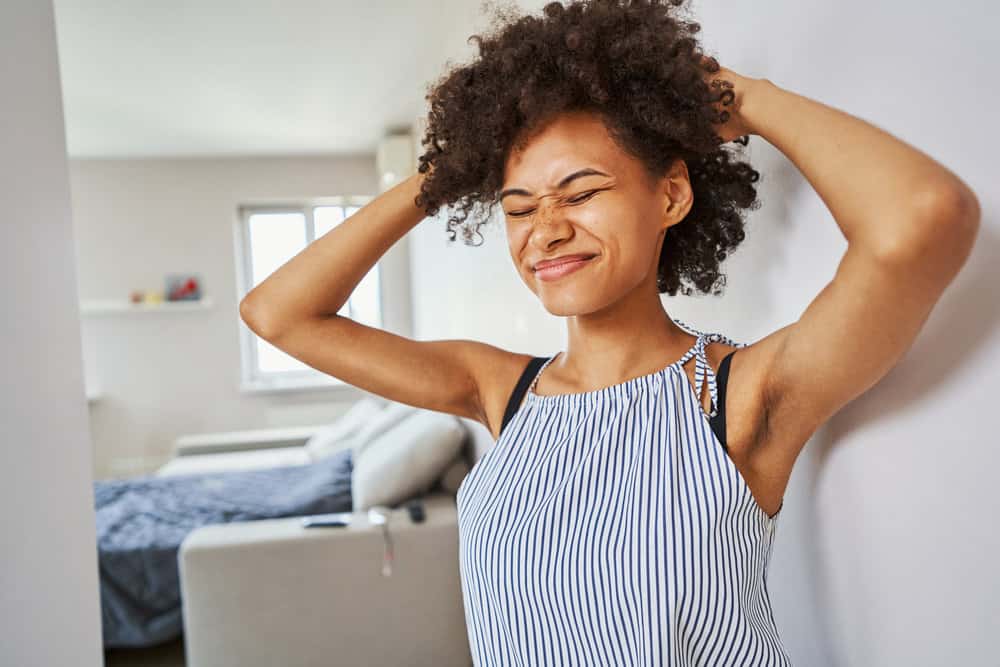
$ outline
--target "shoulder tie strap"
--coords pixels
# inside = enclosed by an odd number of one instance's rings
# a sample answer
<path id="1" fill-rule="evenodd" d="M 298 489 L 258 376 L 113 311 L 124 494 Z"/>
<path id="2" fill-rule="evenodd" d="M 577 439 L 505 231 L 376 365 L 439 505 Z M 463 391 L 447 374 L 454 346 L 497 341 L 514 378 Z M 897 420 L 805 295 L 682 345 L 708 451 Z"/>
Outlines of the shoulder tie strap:
<path id="1" fill-rule="evenodd" d="M 680 359 L 678 365 L 682 367 L 691 357 L 695 356 L 695 394 L 699 402 L 701 401 L 702 388 L 707 379 L 711 401 L 711 408 L 709 416 L 716 417 L 718 408 L 718 395 L 716 379 L 716 374 L 708 362 L 705 349 L 708 342 L 719 342 L 739 348 L 748 345 L 736 342 L 721 333 L 705 333 L 695 329 L 677 319 L 672 319 L 675 323 L 693 335 L 697 335 L 697 340 L 690 350 Z"/>

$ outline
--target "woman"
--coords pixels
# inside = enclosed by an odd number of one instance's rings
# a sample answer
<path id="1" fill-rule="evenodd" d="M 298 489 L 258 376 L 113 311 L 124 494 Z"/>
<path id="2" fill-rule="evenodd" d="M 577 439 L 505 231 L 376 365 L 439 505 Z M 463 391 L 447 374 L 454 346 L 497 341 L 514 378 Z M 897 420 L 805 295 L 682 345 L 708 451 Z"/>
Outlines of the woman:
<path id="1" fill-rule="evenodd" d="M 695 39 L 699 24 L 683 19 L 676 3 L 602 1 L 547 5 L 542 16 L 508 16 L 480 43 L 478 59 L 451 72 L 431 90 L 429 122 L 419 173 L 386 192 L 284 265 L 243 299 L 240 314 L 259 335 L 315 368 L 391 400 L 476 419 L 498 440 L 466 477 L 458 493 L 461 574 L 469 640 L 476 664 L 786 665 L 790 663 L 771 614 L 765 579 L 778 515 L 794 461 L 815 429 L 886 374 L 910 346 L 937 300 L 968 257 L 979 224 L 979 202 L 962 181 L 928 156 L 864 121 L 787 90 L 767 80 L 741 76 L 702 54 Z M 536 357 L 466 340 L 414 341 L 335 315 L 363 276 L 406 231 L 447 204 L 455 204 L 448 231 L 460 225 L 470 243 L 496 203 L 502 203 L 508 247 L 516 271 L 549 312 L 567 319 L 568 348 L 552 357 Z M 756 173 L 737 153 L 751 134 L 767 139 L 795 164 L 828 206 L 849 244 L 837 272 L 798 320 L 749 345 L 693 329 L 668 317 L 659 295 L 718 291 L 720 262 L 744 239 L 743 213 L 756 207 Z M 484 203 L 489 213 L 470 226 L 467 215 Z"/>

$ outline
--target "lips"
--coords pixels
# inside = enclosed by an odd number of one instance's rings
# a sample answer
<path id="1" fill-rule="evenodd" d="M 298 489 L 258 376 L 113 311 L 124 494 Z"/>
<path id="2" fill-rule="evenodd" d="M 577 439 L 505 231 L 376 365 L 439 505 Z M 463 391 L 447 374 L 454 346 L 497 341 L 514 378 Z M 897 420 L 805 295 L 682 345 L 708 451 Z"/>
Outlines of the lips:
<path id="1" fill-rule="evenodd" d="M 588 266 L 596 257 L 596 255 L 580 255 L 571 259 L 568 255 L 566 258 L 560 258 L 555 261 L 551 261 L 535 270 L 535 275 L 539 280 L 546 281 L 553 281 Z"/>
<path id="2" fill-rule="evenodd" d="M 597 255 L 586 253 L 576 253 L 578 254 L 567 255 L 548 260 L 543 260 L 535 264 L 533 270 L 537 272 L 542 269 L 555 266 L 566 263 L 589 259 Z"/>

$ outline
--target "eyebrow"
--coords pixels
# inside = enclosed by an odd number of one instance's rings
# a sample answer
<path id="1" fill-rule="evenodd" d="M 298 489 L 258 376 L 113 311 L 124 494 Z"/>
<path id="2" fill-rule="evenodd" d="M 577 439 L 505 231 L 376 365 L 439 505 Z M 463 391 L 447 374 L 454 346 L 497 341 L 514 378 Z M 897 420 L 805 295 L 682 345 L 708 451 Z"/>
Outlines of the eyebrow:
<path id="1" fill-rule="evenodd" d="M 609 176 L 608 174 L 592 168 L 585 168 L 570 174 L 562 179 L 557 185 L 556 189 L 562 190 L 573 180 L 586 176 L 594 175 Z M 504 189 L 500 194 L 499 200 L 502 201 L 505 196 L 517 194 L 531 196 L 532 193 L 526 190 L 518 188 Z"/>

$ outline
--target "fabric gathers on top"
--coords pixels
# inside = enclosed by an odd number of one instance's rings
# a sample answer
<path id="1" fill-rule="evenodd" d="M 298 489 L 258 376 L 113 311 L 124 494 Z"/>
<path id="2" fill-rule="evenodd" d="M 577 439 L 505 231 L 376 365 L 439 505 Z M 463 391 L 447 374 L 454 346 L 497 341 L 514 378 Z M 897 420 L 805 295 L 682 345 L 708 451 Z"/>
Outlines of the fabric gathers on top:
<path id="1" fill-rule="evenodd" d="M 460 574 L 470 648 L 476 665 L 673 665 L 791 665 L 773 618 L 766 579 L 780 509 L 771 517 L 760 507 L 742 475 L 711 428 L 710 417 L 718 409 L 715 375 L 704 354 L 707 343 L 717 341 L 744 348 L 719 333 L 701 333 L 674 319 L 698 339 L 685 355 L 661 370 L 594 391 L 545 396 L 533 392 L 539 376 L 552 357 L 535 374 L 525 397 L 496 442 L 467 474 L 457 492 Z M 699 397 L 706 382 L 713 402 L 707 415 Z M 694 389 L 683 367 L 695 358 Z"/>

